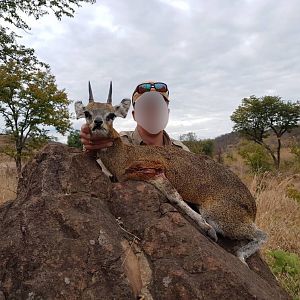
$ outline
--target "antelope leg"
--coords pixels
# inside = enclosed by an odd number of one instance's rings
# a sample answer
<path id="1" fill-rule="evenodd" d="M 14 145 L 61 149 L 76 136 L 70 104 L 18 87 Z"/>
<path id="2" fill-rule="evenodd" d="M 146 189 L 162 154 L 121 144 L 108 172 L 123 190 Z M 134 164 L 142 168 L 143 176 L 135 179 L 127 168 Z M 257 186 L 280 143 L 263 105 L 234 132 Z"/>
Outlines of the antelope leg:
<path id="1" fill-rule="evenodd" d="M 162 192 L 172 205 L 191 223 L 197 228 L 200 232 L 205 234 L 212 238 L 216 242 L 218 240 L 215 229 L 205 221 L 203 217 L 188 206 L 177 191 L 171 184 L 164 174 L 159 174 L 161 175 L 156 176 L 149 180 L 148 178 L 147 182 L 148 182 L 155 186 L 158 190 Z"/>

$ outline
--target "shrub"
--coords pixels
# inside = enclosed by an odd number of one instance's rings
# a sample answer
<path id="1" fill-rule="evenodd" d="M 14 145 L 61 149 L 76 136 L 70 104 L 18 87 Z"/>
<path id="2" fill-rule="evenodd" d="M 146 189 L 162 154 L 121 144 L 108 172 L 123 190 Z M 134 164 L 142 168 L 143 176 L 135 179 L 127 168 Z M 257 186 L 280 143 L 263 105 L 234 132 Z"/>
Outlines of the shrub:
<path id="1" fill-rule="evenodd" d="M 295 159 L 299 164 L 300 162 L 300 146 L 296 144 L 294 144 L 290 149 L 291 153 L 294 154 L 295 158 Z"/>
<path id="2" fill-rule="evenodd" d="M 72 129 L 74 130 L 71 130 L 69 135 L 67 141 L 68 146 L 73 147 L 80 148 L 80 149 L 82 148 L 82 144 L 80 140 L 80 136 L 79 135 L 80 131 L 78 130 Z"/>
<path id="3" fill-rule="evenodd" d="M 204 140 L 195 140 L 183 141 L 183 142 L 193 153 L 200 154 L 204 154 L 212 157 L 213 155 L 214 145 L 212 140 L 208 139 Z"/>
<path id="4" fill-rule="evenodd" d="M 296 201 L 300 204 L 300 191 L 299 191 L 292 185 L 291 185 L 287 187 L 286 195 L 290 198 L 295 200 Z"/>
<path id="5" fill-rule="evenodd" d="M 251 172 L 255 173 L 259 173 L 269 171 L 271 170 L 272 163 L 271 162 L 268 154 L 264 148 L 258 144 L 251 142 L 244 142 L 240 147 L 238 151 L 239 155 L 244 159 L 246 164 L 250 167 Z"/>
<path id="6" fill-rule="evenodd" d="M 268 251 L 267 253 L 269 260 L 268 262 L 271 269 L 275 276 L 276 276 L 283 286 L 290 294 L 294 299 L 300 299 L 300 258 L 297 254 L 288 252 L 279 249 L 277 250 Z"/>

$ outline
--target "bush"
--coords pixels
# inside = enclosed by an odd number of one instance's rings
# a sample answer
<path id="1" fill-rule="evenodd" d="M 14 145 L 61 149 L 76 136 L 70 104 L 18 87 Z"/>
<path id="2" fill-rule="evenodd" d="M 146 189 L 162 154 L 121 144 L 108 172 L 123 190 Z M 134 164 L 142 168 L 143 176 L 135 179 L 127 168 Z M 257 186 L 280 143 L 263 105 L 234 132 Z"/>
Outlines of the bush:
<path id="1" fill-rule="evenodd" d="M 269 156 L 265 149 L 260 145 L 252 142 L 245 142 L 243 143 L 242 143 L 238 151 L 239 155 L 244 159 L 246 164 L 250 167 L 251 172 L 255 173 L 259 173 L 269 171 L 271 170 L 272 166 Z"/>
<path id="2" fill-rule="evenodd" d="M 188 132 L 188 133 L 180 135 L 180 141 L 181 141 L 189 148 L 191 152 L 198 154 L 204 154 L 212 157 L 213 155 L 214 145 L 213 140 L 210 139 L 198 140 L 196 134 L 193 132 Z"/>
<path id="3" fill-rule="evenodd" d="M 204 154 L 212 157 L 213 155 L 213 150 L 214 148 L 213 141 L 209 139 L 205 140 L 191 141 L 183 141 L 184 144 L 189 148 L 191 152 L 198 154 Z"/>
<path id="4" fill-rule="evenodd" d="M 290 149 L 291 153 L 294 154 L 296 162 L 298 162 L 300 165 L 300 146 L 295 144 L 296 145 L 293 145 Z"/>
<path id="5" fill-rule="evenodd" d="M 294 299 L 300 299 L 300 258 L 297 254 L 284 251 L 279 249 L 280 250 L 276 250 L 268 251 L 267 253 L 269 266 L 274 274 L 283 286 L 290 294 Z"/>
<path id="6" fill-rule="evenodd" d="M 291 185 L 287 187 L 286 195 L 290 198 L 295 200 L 296 201 L 300 204 L 300 191 L 299 191 L 292 185 Z"/>
<path id="7" fill-rule="evenodd" d="M 75 129 L 71 130 L 69 135 L 67 141 L 68 146 L 73 147 L 79 148 L 82 149 L 82 144 L 80 140 L 80 135 L 79 137 L 80 130 L 76 130 Z"/>
<path id="8" fill-rule="evenodd" d="M 237 161 L 237 159 L 233 154 L 232 152 L 228 152 L 225 157 L 226 157 L 227 160 L 233 162 Z"/>

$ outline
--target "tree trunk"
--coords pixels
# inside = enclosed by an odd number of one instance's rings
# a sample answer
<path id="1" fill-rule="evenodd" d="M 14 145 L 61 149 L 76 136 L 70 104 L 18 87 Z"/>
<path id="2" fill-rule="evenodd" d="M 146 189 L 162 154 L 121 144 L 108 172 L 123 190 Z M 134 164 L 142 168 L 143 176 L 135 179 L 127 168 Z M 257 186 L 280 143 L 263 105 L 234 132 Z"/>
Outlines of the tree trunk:
<path id="1" fill-rule="evenodd" d="M 217 153 L 217 159 L 218 163 L 223 163 L 222 152 L 221 148 L 218 148 Z"/>
<path id="2" fill-rule="evenodd" d="M 277 158 L 272 150 L 267 144 L 264 143 L 260 144 L 263 145 L 265 148 L 270 154 L 273 160 L 274 164 L 277 170 L 279 167 L 278 156 Z"/>
<path id="3" fill-rule="evenodd" d="M 22 177 L 21 176 L 22 166 L 21 156 L 21 153 L 17 152 L 15 159 L 15 160 L 17 171 L 18 178 Z"/>
<path id="4" fill-rule="evenodd" d="M 279 136 L 277 139 L 278 143 L 277 150 L 277 169 L 279 169 L 281 156 L 280 157 L 281 145 L 281 139 Z"/>

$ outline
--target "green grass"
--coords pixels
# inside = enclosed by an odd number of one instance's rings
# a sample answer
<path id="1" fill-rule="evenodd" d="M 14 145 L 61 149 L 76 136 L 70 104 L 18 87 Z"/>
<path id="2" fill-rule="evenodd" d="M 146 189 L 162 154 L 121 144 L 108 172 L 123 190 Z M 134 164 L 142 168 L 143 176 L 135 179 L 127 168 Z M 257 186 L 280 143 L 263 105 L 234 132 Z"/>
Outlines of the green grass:
<path id="1" fill-rule="evenodd" d="M 268 250 L 267 253 L 267 257 L 268 263 L 272 271 L 282 285 L 293 298 L 295 300 L 300 300 L 300 257 L 296 254 L 281 250 Z"/>
<path id="2" fill-rule="evenodd" d="M 289 198 L 293 199 L 299 203 L 300 205 L 300 193 L 294 186 L 290 186 L 287 188 L 287 192 L 286 193 Z"/>

